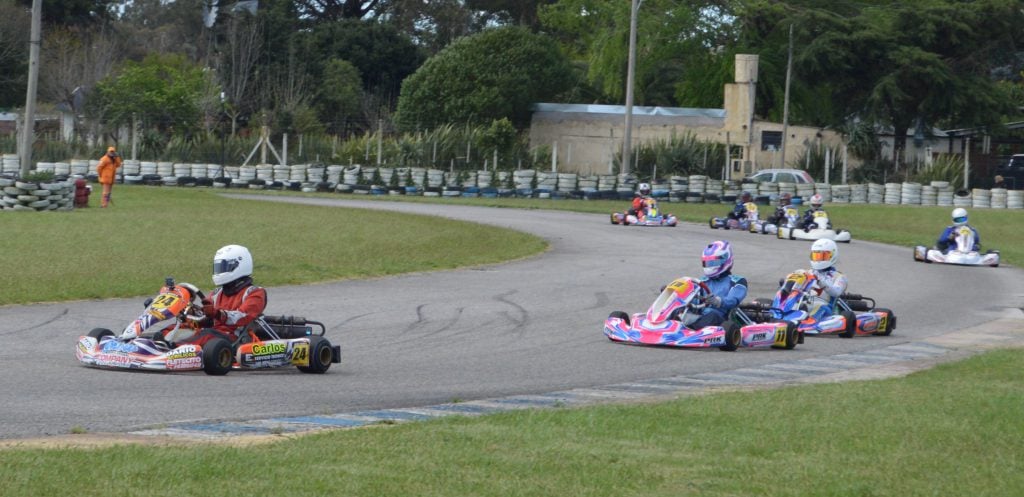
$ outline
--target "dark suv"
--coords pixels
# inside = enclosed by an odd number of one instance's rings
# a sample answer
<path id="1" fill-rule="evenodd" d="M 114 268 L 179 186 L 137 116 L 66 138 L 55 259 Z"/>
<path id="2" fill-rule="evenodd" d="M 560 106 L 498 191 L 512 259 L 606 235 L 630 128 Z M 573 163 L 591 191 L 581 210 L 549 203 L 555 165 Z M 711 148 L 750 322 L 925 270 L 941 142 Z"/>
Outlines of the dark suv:
<path id="1" fill-rule="evenodd" d="M 1020 189 L 1024 188 L 1024 154 L 1014 154 L 1006 165 L 998 167 L 996 171 L 997 175 L 1003 176 L 1006 188 L 1013 189 Z"/>

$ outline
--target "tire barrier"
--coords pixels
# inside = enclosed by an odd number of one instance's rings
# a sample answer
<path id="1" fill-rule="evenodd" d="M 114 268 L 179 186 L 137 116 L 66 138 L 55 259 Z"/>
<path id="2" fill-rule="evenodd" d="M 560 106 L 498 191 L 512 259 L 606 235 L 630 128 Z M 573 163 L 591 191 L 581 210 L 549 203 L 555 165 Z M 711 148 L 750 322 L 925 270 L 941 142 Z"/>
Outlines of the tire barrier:
<path id="1" fill-rule="evenodd" d="M 48 182 L 25 182 L 9 177 L 0 177 L 0 210 L 7 211 L 51 211 L 56 210 L 69 211 L 74 208 L 75 189 L 74 180 L 67 180 Z"/>
<path id="2" fill-rule="evenodd" d="M 456 172 L 416 167 L 380 168 L 357 165 L 269 165 L 237 166 L 125 160 L 121 173 L 125 183 L 164 186 L 258 189 L 389 195 L 453 196 L 562 198 L 628 200 L 633 197 L 641 180 L 634 174 L 584 175 L 533 170 Z M 704 203 L 732 203 L 744 190 L 753 194 L 756 201 L 762 199 L 772 202 L 783 192 L 805 199 L 820 193 L 826 203 L 847 204 L 874 204 L 1005 209 L 1024 209 L 1024 190 L 988 189 L 957 190 L 946 181 L 933 181 L 928 184 L 910 182 L 878 184 L 874 183 L 842 185 L 791 183 L 742 183 L 738 180 L 718 180 L 704 175 L 676 176 L 650 181 L 653 196 L 667 202 Z M 80 176 L 95 181 L 95 161 L 77 159 L 66 162 L 38 162 L 36 172 L 51 173 L 58 179 Z M 20 192 L 8 198 L 0 208 L 17 201 L 20 210 L 53 210 L 62 206 L 51 207 L 58 198 L 49 195 L 32 200 L 33 192 Z M 0 155 L 0 177 L 13 178 L 19 173 L 17 155 Z M 379 183 L 373 183 L 374 174 L 379 174 Z"/>

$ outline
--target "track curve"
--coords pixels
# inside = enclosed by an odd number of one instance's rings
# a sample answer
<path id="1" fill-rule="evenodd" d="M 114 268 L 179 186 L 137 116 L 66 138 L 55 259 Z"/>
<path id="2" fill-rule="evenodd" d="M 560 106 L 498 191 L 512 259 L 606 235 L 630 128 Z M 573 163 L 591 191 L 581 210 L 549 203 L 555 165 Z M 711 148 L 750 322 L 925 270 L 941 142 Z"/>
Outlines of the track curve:
<path id="1" fill-rule="evenodd" d="M 604 216 L 557 211 L 498 209 L 456 205 L 237 195 L 261 200 L 420 213 L 474 221 L 530 232 L 550 241 L 549 252 L 529 259 L 475 268 L 355 281 L 271 288 L 267 313 L 303 315 L 326 323 L 331 341 L 342 346 L 343 362 L 324 376 L 302 375 L 293 369 L 233 373 L 218 379 L 201 374 L 149 374 L 84 368 L 73 358 L 76 338 L 96 325 L 117 329 L 137 314 L 140 304 L 137 298 L 0 307 L 0 372 L 4 387 L 0 392 L 0 439 L 66 434 L 76 426 L 91 432 L 113 432 L 188 420 L 218 420 L 328 413 L 364 409 L 411 407 L 459 399 L 487 398 L 731 369 L 885 347 L 926 338 L 999 318 L 1006 308 L 1021 308 L 1024 282 L 1019 268 L 964 268 L 914 263 L 909 249 L 859 241 L 840 245 L 840 267 L 850 278 L 850 291 L 871 296 L 898 315 L 898 328 L 891 337 L 811 338 L 793 351 L 749 349 L 732 353 L 635 347 L 613 344 L 603 337 L 600 325 L 611 310 L 644 310 L 663 284 L 678 276 L 700 274 L 699 251 L 711 240 L 721 238 L 734 243 L 737 271 L 752 284 L 748 298 L 771 295 L 779 278 L 792 269 L 806 266 L 809 244 L 685 223 L 676 228 L 612 227 Z"/>

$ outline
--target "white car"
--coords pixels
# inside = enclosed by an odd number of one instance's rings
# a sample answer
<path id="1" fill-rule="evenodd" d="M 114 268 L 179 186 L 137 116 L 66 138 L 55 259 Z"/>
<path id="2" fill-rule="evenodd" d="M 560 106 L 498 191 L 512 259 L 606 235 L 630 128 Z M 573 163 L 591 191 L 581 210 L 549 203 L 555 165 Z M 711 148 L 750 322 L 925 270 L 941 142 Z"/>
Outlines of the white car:
<path id="1" fill-rule="evenodd" d="M 805 171 L 797 169 L 765 169 L 759 171 L 752 175 L 747 177 L 746 180 L 755 182 L 796 183 L 807 183 L 814 184 L 813 178 Z"/>

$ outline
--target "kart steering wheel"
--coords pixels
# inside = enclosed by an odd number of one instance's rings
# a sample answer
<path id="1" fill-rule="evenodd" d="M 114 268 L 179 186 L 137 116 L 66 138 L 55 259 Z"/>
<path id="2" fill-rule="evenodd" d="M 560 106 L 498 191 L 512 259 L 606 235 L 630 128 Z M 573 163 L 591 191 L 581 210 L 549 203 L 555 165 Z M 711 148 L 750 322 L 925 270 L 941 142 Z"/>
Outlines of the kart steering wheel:
<path id="1" fill-rule="evenodd" d="M 691 304 L 692 307 L 705 307 L 707 298 L 711 296 L 712 292 L 705 282 L 701 281 L 697 281 L 697 285 L 700 289 L 699 298 L 699 303 L 693 301 Z"/>

